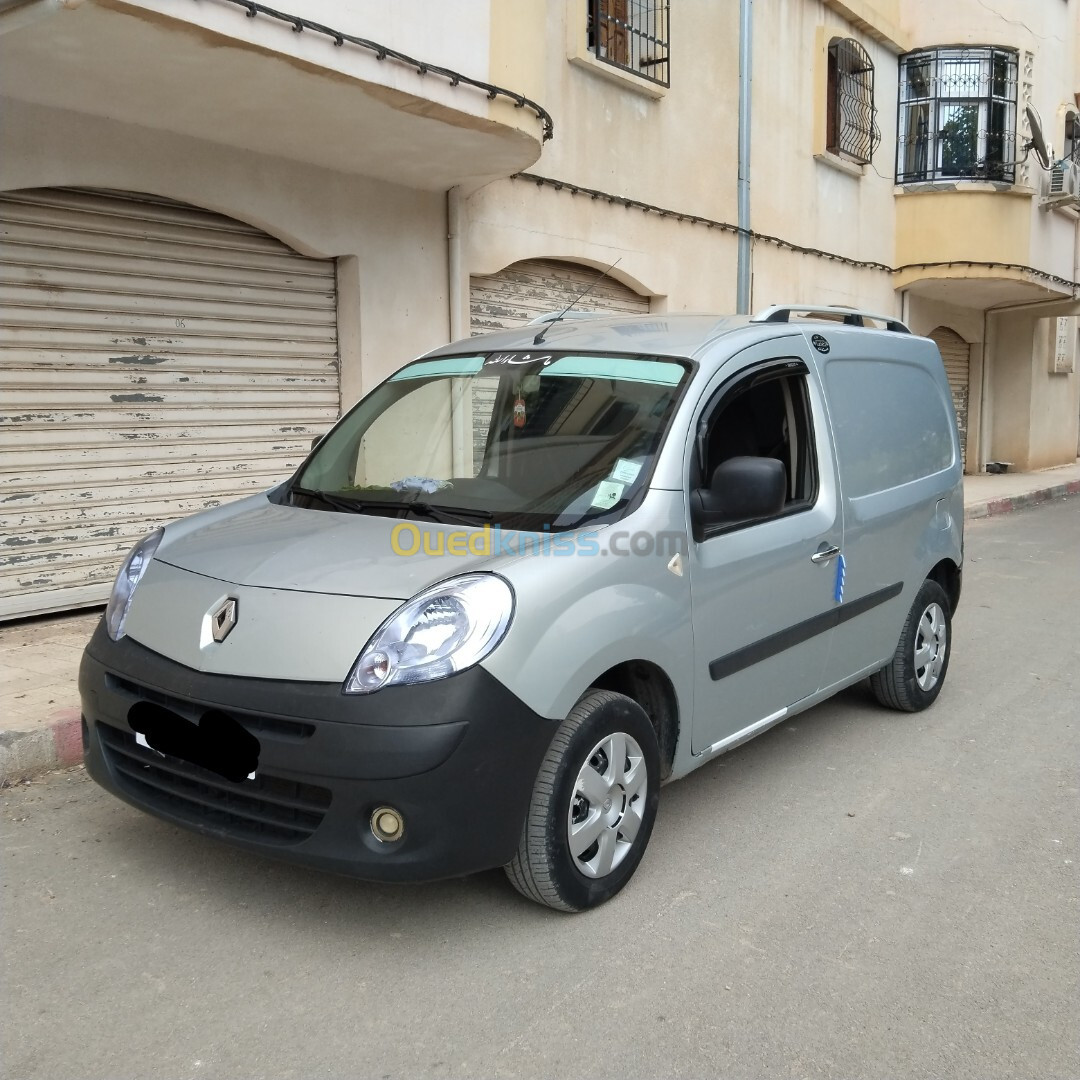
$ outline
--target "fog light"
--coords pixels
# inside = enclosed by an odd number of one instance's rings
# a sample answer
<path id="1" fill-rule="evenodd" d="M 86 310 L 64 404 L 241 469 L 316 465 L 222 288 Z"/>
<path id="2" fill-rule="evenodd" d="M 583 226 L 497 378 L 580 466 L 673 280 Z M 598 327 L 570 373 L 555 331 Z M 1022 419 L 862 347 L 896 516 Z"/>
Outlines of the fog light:
<path id="1" fill-rule="evenodd" d="M 370 823 L 372 832 L 376 839 L 382 842 L 392 842 L 402 838 L 404 831 L 404 823 L 402 815 L 396 810 L 390 807 L 383 806 L 375 809 L 371 816 Z"/>

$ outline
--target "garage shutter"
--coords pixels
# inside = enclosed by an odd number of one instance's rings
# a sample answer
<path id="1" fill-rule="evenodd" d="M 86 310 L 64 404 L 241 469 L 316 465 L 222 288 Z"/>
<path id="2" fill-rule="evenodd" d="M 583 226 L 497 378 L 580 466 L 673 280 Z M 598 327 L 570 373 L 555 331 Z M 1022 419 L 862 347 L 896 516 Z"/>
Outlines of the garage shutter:
<path id="1" fill-rule="evenodd" d="M 103 602 L 123 554 L 140 535 L 163 522 L 264 489 L 284 477 L 301 461 L 311 441 L 336 419 L 339 409 L 334 262 L 305 258 L 259 230 L 225 217 L 167 200 L 124 192 L 39 189 L 0 196 L 0 619 Z"/>
<path id="2" fill-rule="evenodd" d="M 478 334 L 521 325 L 543 314 L 564 309 L 603 272 L 576 264 L 551 260 L 529 260 L 516 263 L 493 275 L 472 277 L 470 289 L 472 334 Z M 601 281 L 576 307 L 577 311 L 607 311 L 626 314 L 649 314 L 649 299 L 609 277 Z"/>
<path id="3" fill-rule="evenodd" d="M 958 423 L 961 448 L 966 467 L 966 446 L 969 397 L 970 346 L 960 335 L 948 328 L 939 327 L 929 335 L 936 343 L 942 355 L 952 395 Z"/>

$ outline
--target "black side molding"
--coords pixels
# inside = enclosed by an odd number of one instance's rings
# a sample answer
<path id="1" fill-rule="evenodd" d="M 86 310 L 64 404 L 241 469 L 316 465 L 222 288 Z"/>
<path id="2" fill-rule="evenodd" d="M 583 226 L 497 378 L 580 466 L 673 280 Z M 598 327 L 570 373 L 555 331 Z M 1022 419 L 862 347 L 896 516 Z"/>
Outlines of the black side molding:
<path id="1" fill-rule="evenodd" d="M 817 615 L 710 662 L 708 670 L 713 681 L 718 681 L 806 641 L 870 610 L 898 596 L 903 591 L 903 582 L 899 582 Z"/>

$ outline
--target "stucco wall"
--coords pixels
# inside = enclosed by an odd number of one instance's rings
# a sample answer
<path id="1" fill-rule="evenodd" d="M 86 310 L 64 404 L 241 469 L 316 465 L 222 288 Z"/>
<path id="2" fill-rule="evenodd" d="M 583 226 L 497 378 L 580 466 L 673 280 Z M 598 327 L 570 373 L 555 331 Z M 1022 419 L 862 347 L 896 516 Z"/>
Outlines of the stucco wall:
<path id="1" fill-rule="evenodd" d="M 891 265 L 894 257 L 892 155 L 895 139 L 896 55 L 822 3 L 756 4 L 754 30 L 753 134 L 751 190 L 753 228 L 803 245 Z M 828 44 L 834 38 L 852 38 L 866 50 L 874 66 L 873 77 L 881 140 L 874 154 L 874 166 L 859 166 L 824 154 Z M 732 41 L 732 72 L 739 70 Z"/>
<path id="2" fill-rule="evenodd" d="M 737 217 L 737 181 L 739 13 L 737 4 L 684 4 L 671 13 L 671 87 L 659 89 L 627 75 L 616 80 L 583 50 L 585 6 L 575 0 L 552 0 L 547 7 L 545 100 L 556 110 L 557 133 L 530 172 L 688 214 L 735 224 Z M 891 171 L 827 165 L 813 158 L 815 93 L 824 101 L 824 67 L 813 54 L 821 26 L 858 39 L 875 60 L 883 139 L 877 157 L 886 162 L 894 135 L 888 104 L 895 92 L 896 55 L 818 0 L 812 3 L 755 5 L 752 189 L 752 227 L 801 245 L 891 264 L 894 242 Z M 504 180 L 470 194 L 466 202 L 466 273 L 490 274 L 513 262 L 534 257 L 566 258 L 604 268 L 620 258 L 614 276 L 655 299 L 654 310 L 735 310 L 736 240 L 728 233 L 521 181 Z M 774 301 L 833 302 L 898 310 L 888 275 L 756 244 L 753 301 L 757 308 Z M 523 4 L 523 20 L 536 4 Z"/>
<path id="3" fill-rule="evenodd" d="M 342 388 L 345 407 L 397 366 L 446 339 L 448 332 L 448 289 L 445 251 L 446 201 L 442 193 L 421 192 L 247 152 L 94 117 L 8 101 L 0 102 L 0 138 L 6 151 L 0 158 L 0 190 L 47 186 L 78 186 L 122 189 L 157 194 L 227 214 L 260 227 L 305 254 L 325 257 L 356 256 L 355 271 L 340 275 Z"/>
<path id="4" fill-rule="evenodd" d="M 1030 439 L 1030 422 L 1033 387 L 1032 357 L 1034 346 L 1035 319 L 1018 315 L 1010 318 L 995 316 L 989 320 L 991 336 L 990 355 L 993 396 L 989 460 L 1011 461 L 1017 470 L 1031 468 Z"/>
<path id="5" fill-rule="evenodd" d="M 1080 418 L 1080 378 L 1075 374 L 1049 374 L 1055 346 L 1056 319 L 1040 319 L 1036 325 L 1034 337 L 1035 345 L 1032 366 L 1032 389 L 1030 405 L 1030 423 L 1029 468 L 1043 468 L 1072 460 L 1076 456 Z"/>
<path id="6" fill-rule="evenodd" d="M 1049 375 L 1055 329 L 1055 319 L 1039 319 L 1032 313 L 1019 313 L 996 316 L 989 321 L 994 337 L 990 347 L 993 352 L 994 430 L 990 441 L 992 459 L 1015 462 L 1019 469 L 1042 469 L 1076 460 L 1080 407 L 1080 375 Z"/>
<path id="7" fill-rule="evenodd" d="M 1012 461 L 1020 469 L 1039 469 L 1070 462 L 1076 457 L 1080 408 L 1080 378 L 1075 374 L 1048 374 L 1054 344 L 1055 320 L 1018 313 L 1011 316 L 992 317 L 990 323 L 994 331 L 993 352 L 994 418 L 991 445 L 993 459 Z"/>

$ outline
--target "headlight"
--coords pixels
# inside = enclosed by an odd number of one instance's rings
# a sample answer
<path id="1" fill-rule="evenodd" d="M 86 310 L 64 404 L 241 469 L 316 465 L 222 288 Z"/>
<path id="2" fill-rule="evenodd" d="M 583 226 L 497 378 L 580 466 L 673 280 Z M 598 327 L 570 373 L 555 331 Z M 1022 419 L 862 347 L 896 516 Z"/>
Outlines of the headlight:
<path id="1" fill-rule="evenodd" d="M 126 558 L 116 578 L 105 614 L 105 621 L 108 634 L 112 640 L 119 641 L 124 635 L 124 624 L 134 590 L 154 555 L 163 535 L 163 529 L 159 528 L 145 537 L 136 544 Z"/>
<path id="2" fill-rule="evenodd" d="M 500 642 L 509 626 L 513 612 L 514 598 L 511 587 L 503 578 L 487 573 L 464 575 L 429 588 L 401 607 L 375 632 L 356 661 L 344 685 L 344 693 L 368 693 L 385 686 L 425 682 L 445 677 L 472 666 L 488 655 Z"/>

